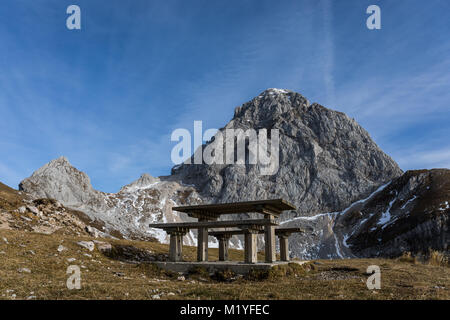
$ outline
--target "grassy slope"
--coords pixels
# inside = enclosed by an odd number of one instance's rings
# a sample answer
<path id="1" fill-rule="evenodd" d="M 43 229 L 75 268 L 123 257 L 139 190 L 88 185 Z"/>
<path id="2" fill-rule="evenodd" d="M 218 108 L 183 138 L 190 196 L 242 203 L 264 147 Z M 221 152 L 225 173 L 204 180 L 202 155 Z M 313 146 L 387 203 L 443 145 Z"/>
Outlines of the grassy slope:
<path id="1" fill-rule="evenodd" d="M 159 271 L 151 264 L 131 264 L 112 259 L 105 256 L 96 249 L 92 253 L 74 243 L 84 238 L 59 235 L 46 235 L 14 230 L 0 230 L 0 299 L 92 299 L 150 299 L 157 294 L 163 299 L 364 299 L 450 299 L 450 268 L 384 259 L 321 260 L 296 270 L 295 274 L 258 281 L 239 279 L 232 282 L 220 282 L 201 276 L 189 275 L 185 281 L 178 281 L 176 276 Z M 66 285 L 66 271 L 69 264 L 81 265 L 82 290 L 67 290 Z M 381 266 L 382 276 L 381 290 L 371 291 L 366 288 L 366 268 L 373 264 Z M 127 244 L 139 248 L 148 249 L 155 253 L 167 253 L 167 245 L 151 242 L 143 242 L 120 240 L 104 240 L 118 244 Z M 184 251 L 186 260 L 193 260 L 195 256 L 195 247 L 186 247 Z M 239 260 L 243 258 L 241 251 L 230 250 L 232 260 Z M 217 249 L 210 249 L 210 259 L 217 259 Z M 18 268 L 30 268 L 32 273 L 19 273 Z M 57 248 L 61 244 L 68 249 L 58 253 Z M 76 258 L 75 262 L 68 263 L 67 258 Z M 7 238 L 8 244 L 2 238 Z M 93 256 L 88 257 L 85 252 Z"/>
<path id="2" fill-rule="evenodd" d="M 22 197 L 17 190 L 15 190 L 0 182 L 0 209 L 8 210 L 12 210 L 17 208 L 22 202 Z"/>

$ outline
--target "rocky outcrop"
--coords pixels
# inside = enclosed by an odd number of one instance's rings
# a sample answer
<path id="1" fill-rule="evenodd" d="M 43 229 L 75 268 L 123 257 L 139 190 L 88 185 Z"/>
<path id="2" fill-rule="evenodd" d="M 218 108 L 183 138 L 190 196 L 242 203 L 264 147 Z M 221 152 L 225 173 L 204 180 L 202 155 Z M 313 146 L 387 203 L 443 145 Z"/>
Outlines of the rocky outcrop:
<path id="1" fill-rule="evenodd" d="M 350 208 L 341 214 L 336 221 L 335 231 L 343 236 L 343 244 L 353 255 L 361 257 L 386 256 L 398 256 L 404 252 L 425 253 L 430 249 L 447 252 L 450 241 L 450 170 L 446 169 L 408 171 L 399 178 L 393 181 L 368 200 Z"/>
<path id="2" fill-rule="evenodd" d="M 40 198 L 32 200 L 28 195 L 8 187 L 0 183 L 0 229 L 15 230 L 21 230 L 39 233 L 50 234 L 56 233 L 68 235 L 73 235 L 84 236 L 96 234 L 96 235 L 109 236 L 96 229 L 103 225 L 99 221 L 90 218 L 82 212 L 71 209 L 66 207 L 54 199 Z"/>
<path id="3" fill-rule="evenodd" d="M 164 181 L 146 174 L 142 175 L 138 180 L 124 187 L 117 193 L 106 193 L 95 190 L 91 185 L 89 177 L 84 173 L 73 167 L 64 156 L 48 163 L 20 183 L 19 189 L 36 198 L 44 198 L 56 199 L 70 208 L 84 212 L 92 219 L 96 221 L 101 221 L 101 231 L 109 234 L 122 236 L 132 239 L 143 239 L 156 238 L 162 242 L 167 242 L 167 236 L 162 230 L 154 229 L 149 230 L 148 224 L 156 222 L 175 222 L 188 220 L 187 216 L 171 211 L 173 204 L 197 203 L 201 201 L 193 187 L 183 185 L 175 181 Z M 195 236 L 193 232 L 184 238 L 187 244 L 193 244 Z"/>
<path id="4" fill-rule="evenodd" d="M 69 206 L 77 206 L 80 202 L 92 206 L 96 205 L 96 200 L 101 193 L 93 189 L 88 175 L 71 166 L 66 157 L 61 157 L 48 163 L 33 173 L 31 177 L 24 180 L 19 184 L 19 189 L 33 195 L 34 198 L 49 198 L 56 199 Z M 57 198 L 53 196 L 57 194 Z"/>
<path id="5" fill-rule="evenodd" d="M 161 180 L 159 178 L 155 178 L 151 176 L 148 174 L 143 174 L 139 179 L 121 188 L 120 192 L 131 192 L 135 191 L 148 189 L 152 187 L 157 185 Z"/>

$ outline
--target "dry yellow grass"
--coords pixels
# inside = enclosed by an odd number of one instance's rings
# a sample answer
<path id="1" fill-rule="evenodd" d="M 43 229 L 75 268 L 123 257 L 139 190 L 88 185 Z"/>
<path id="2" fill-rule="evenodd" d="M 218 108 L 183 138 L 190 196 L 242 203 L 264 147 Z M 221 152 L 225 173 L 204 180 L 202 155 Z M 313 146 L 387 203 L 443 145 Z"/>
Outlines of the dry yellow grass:
<path id="1" fill-rule="evenodd" d="M 76 244 L 77 241 L 92 239 L 58 235 L 46 235 L 14 230 L 0 230 L 0 299 L 154 299 L 157 295 L 162 299 L 450 299 L 450 268 L 439 265 L 425 264 L 406 259 L 368 259 L 322 260 L 311 262 L 306 266 L 275 269 L 266 280 L 257 280 L 258 274 L 251 279 L 239 278 L 230 282 L 226 282 L 210 279 L 208 275 L 188 275 L 184 281 L 177 280 L 178 275 L 167 273 L 148 263 L 133 264 L 106 257 L 96 249 L 90 252 Z M 160 243 L 119 240 L 105 240 L 115 244 L 128 245 L 158 253 L 167 253 L 167 246 Z M 378 265 L 381 269 L 381 289 L 373 291 L 367 289 L 366 284 L 367 277 L 366 270 L 369 265 Z M 78 265 L 81 269 L 81 290 L 70 290 L 65 286 L 68 277 L 66 273 L 68 265 Z M 184 254 L 186 260 L 193 260 L 195 256 L 195 247 L 185 247 Z M 239 260 L 243 259 L 241 251 L 231 250 L 230 254 L 232 259 Z M 217 249 L 210 249 L 210 259 L 217 259 Z M 60 244 L 68 249 L 61 252 L 56 251 Z M 19 272 L 19 268 L 29 268 L 31 273 Z M 76 258 L 74 262 L 68 262 L 68 258 Z"/>

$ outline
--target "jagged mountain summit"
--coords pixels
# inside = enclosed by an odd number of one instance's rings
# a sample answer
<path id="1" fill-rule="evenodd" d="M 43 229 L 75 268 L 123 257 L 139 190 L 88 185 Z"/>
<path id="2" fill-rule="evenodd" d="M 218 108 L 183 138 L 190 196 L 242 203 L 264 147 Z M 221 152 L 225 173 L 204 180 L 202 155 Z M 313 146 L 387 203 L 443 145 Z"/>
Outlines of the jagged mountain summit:
<path id="1" fill-rule="evenodd" d="M 308 231 L 304 234 L 296 235 L 292 240 L 292 256 L 308 259 L 313 258 L 335 258 L 351 256 L 368 256 L 378 254 L 387 248 L 379 245 L 365 246 L 358 230 L 367 223 L 364 219 L 373 221 L 380 215 L 378 211 L 362 210 L 359 219 L 348 219 L 349 209 L 360 203 L 361 199 L 371 199 L 396 179 L 401 179 L 402 171 L 394 161 L 379 148 L 369 135 L 355 120 L 340 112 L 328 109 L 316 103 L 311 104 L 299 93 L 281 89 L 268 89 L 250 101 L 237 108 L 233 118 L 221 131 L 225 134 L 226 129 L 279 129 L 279 169 L 273 175 L 261 175 L 258 164 L 183 164 L 173 167 L 171 176 L 155 178 L 145 174 L 136 181 L 124 187 L 116 194 L 104 193 L 93 189 L 87 175 L 72 167 L 65 158 L 54 160 L 20 183 L 20 188 L 35 198 L 52 198 L 71 208 L 82 211 L 92 218 L 104 222 L 104 232 L 118 231 L 124 236 L 134 238 L 156 237 L 163 242 L 167 241 L 165 234 L 157 229 L 148 229 L 148 223 L 156 222 L 189 221 L 187 216 L 171 211 L 171 206 L 202 203 L 245 201 L 263 199 L 283 198 L 296 205 L 298 209 L 282 216 L 283 224 L 299 226 Z M 190 233 L 184 240 L 187 245 L 196 242 L 195 233 Z M 374 205 L 378 210 L 391 210 L 381 201 Z M 238 238 L 232 240 L 232 247 L 242 247 Z M 368 234 L 380 231 L 369 229 Z M 211 141 L 202 146 L 202 151 Z M 408 220 L 412 228 L 413 220 Z M 443 213 L 448 216 L 448 210 Z"/>
<path id="2" fill-rule="evenodd" d="M 245 164 L 245 166 L 229 164 L 219 165 L 195 164 L 184 164 L 173 169 L 172 174 L 175 178 L 187 184 L 194 184 L 202 196 L 216 202 L 240 201 L 282 197 L 295 204 L 298 209 L 296 214 L 311 215 L 322 212 L 332 212 L 344 209 L 353 202 L 370 193 L 383 184 L 401 175 L 402 171 L 394 161 L 380 149 L 365 130 L 352 119 L 343 113 L 328 109 L 316 103 L 310 104 L 307 99 L 298 93 L 280 89 L 268 89 L 252 100 L 237 108 L 233 118 L 221 131 L 228 129 L 278 129 L 280 137 L 279 170 L 273 175 L 261 176 L 258 165 Z"/>
<path id="3" fill-rule="evenodd" d="M 30 177 L 20 182 L 19 189 L 29 194 L 35 199 L 44 198 L 54 199 L 73 209 L 86 213 L 90 218 L 103 226 L 101 231 L 134 239 L 145 239 L 149 237 L 155 237 L 163 242 L 167 241 L 164 232 L 148 229 L 148 224 L 156 222 L 175 222 L 184 221 L 188 218 L 172 211 L 171 207 L 176 203 L 182 204 L 200 202 L 194 188 L 187 186 L 183 186 L 173 181 L 162 181 L 147 174 L 143 174 L 139 179 L 125 186 L 117 193 L 106 193 L 93 189 L 89 177 L 84 173 L 73 167 L 65 157 L 61 157 L 50 162 L 39 169 Z M 186 243 L 194 244 L 194 236 L 190 234 L 185 238 Z"/>
<path id="4" fill-rule="evenodd" d="M 152 177 L 152 176 L 146 173 L 143 173 L 139 179 L 121 188 L 120 192 L 129 192 L 151 188 L 153 186 L 154 186 L 160 182 L 159 178 Z"/>

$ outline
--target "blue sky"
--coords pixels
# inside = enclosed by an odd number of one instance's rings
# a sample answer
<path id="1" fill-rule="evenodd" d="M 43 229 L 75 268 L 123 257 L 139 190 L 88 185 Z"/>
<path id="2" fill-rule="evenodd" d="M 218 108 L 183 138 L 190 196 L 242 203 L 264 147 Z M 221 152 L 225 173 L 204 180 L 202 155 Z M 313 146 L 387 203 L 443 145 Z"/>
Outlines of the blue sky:
<path id="1" fill-rule="evenodd" d="M 112 193 L 146 172 L 154 176 L 170 174 L 170 152 L 175 143 L 170 141 L 170 133 L 177 128 L 193 129 L 193 120 L 203 120 L 204 128 L 221 128 L 231 119 L 235 108 L 268 88 L 284 88 L 300 92 L 310 100 L 346 113 L 357 120 L 371 135 L 384 151 L 393 157 L 404 170 L 415 168 L 450 167 L 450 2 L 446 0 L 417 1 L 413 0 L 361 0 L 229 1 L 71 0 L 2 0 L 0 11 L 0 181 L 14 187 L 35 170 L 52 159 L 65 155 L 75 167 L 88 173 L 95 188 Z M 366 29 L 366 9 L 371 3 L 381 6 L 382 30 Z M 81 7 L 82 30 L 66 29 L 66 9 L 71 3 Z"/>

